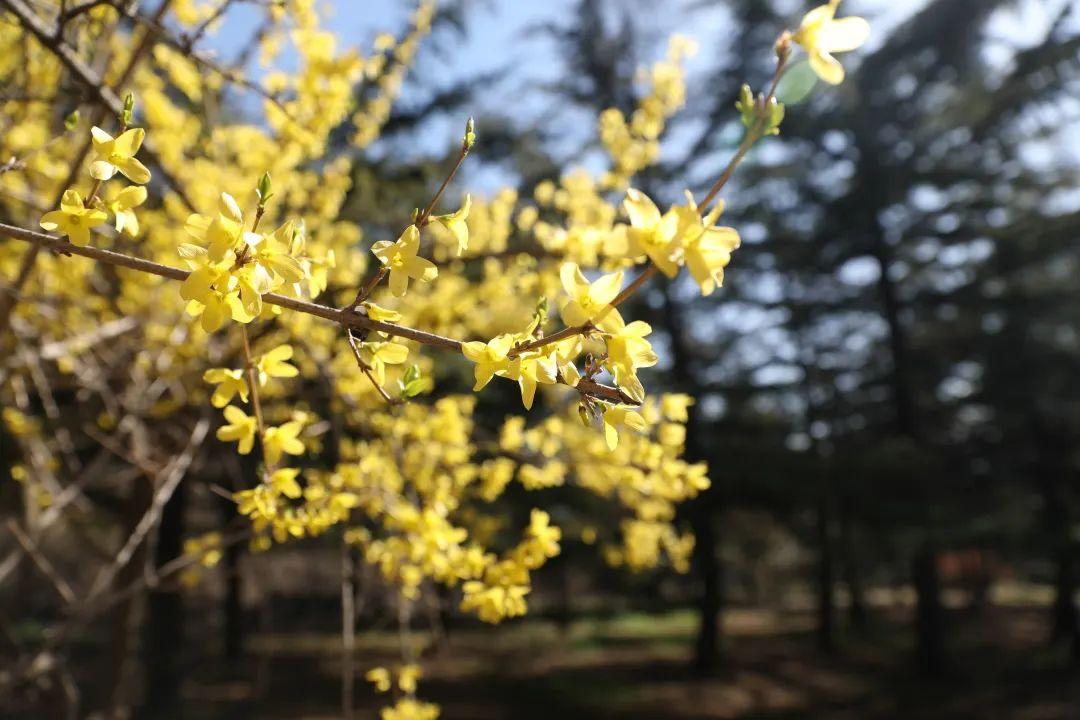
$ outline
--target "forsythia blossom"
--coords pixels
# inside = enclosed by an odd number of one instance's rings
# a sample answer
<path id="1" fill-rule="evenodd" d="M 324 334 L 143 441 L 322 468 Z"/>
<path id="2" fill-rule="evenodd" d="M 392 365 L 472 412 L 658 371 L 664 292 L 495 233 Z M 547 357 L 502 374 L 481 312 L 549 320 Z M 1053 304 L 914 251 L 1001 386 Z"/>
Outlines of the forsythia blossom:
<path id="1" fill-rule="evenodd" d="M 91 131 L 94 151 L 98 159 L 91 163 L 90 175 L 97 180 L 107 180 L 113 177 L 118 171 L 134 183 L 143 184 L 149 182 L 151 175 L 145 166 L 134 157 L 142 145 L 145 135 L 145 130 L 141 128 L 130 129 L 115 138 L 100 128 L 94 126 Z"/>
<path id="2" fill-rule="evenodd" d="M 376 242 L 372 247 L 372 251 L 389 271 L 389 282 L 392 293 L 399 298 L 407 292 L 409 279 L 425 282 L 429 282 L 437 277 L 438 271 L 434 264 L 423 258 L 418 257 L 420 238 L 419 231 L 415 225 L 409 225 L 396 242 L 384 241 Z"/>
<path id="3" fill-rule="evenodd" d="M 618 313 L 610 304 L 618 294 L 622 284 L 623 276 L 622 271 L 602 276 L 591 284 L 585 277 L 575 263 L 566 263 L 562 265 L 560 274 L 563 287 L 570 299 L 561 307 L 561 314 L 567 325 L 582 325 L 595 320 L 600 328 L 617 321 Z"/>
<path id="4" fill-rule="evenodd" d="M 807 13 L 793 37 L 794 41 L 803 47 L 808 54 L 811 67 L 818 76 L 827 83 L 835 85 L 842 83 L 845 75 L 843 67 L 832 53 L 853 51 L 864 44 L 869 35 L 870 29 L 866 20 L 859 17 L 849 17 L 836 20 L 835 15 L 841 0 L 831 0 L 828 4 L 817 7 Z"/>
<path id="5" fill-rule="evenodd" d="M 85 207 L 81 196 L 76 190 L 70 189 L 63 193 L 60 209 L 48 212 L 43 215 L 40 222 L 41 227 L 48 231 L 57 231 L 67 236 L 72 244 L 81 247 L 89 244 L 91 229 L 105 222 L 109 218 L 104 211 L 98 209 Z"/>
<path id="6" fill-rule="evenodd" d="M 671 212 L 661 215 L 658 209 L 651 199 L 636 189 L 630 188 L 623 205 L 631 223 L 628 236 L 632 253 L 636 255 L 646 255 L 660 271 L 669 277 L 673 277 L 679 272 L 675 256 L 677 248 L 678 215 Z"/>

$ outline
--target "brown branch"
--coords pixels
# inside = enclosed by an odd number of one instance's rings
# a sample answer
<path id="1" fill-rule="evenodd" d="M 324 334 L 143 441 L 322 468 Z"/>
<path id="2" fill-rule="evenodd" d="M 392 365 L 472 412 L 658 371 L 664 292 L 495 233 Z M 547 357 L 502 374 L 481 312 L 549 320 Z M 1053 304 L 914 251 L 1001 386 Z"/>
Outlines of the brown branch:
<path id="1" fill-rule="evenodd" d="M 94 99 L 115 115 L 120 116 L 123 112 L 123 102 L 98 74 L 84 62 L 68 44 L 51 33 L 38 15 L 25 4 L 24 0 L 3 0 L 3 4 L 7 6 L 19 21 L 21 25 L 37 38 L 40 43 L 54 54 L 81 85 L 90 92 Z M 152 143 L 147 139 L 143 144 L 142 151 L 157 169 L 160 176 L 191 210 L 195 208 L 187 196 L 181 185 L 161 161 Z"/>
<path id="2" fill-rule="evenodd" d="M 23 257 L 15 279 L 11 285 L 12 293 L 7 295 L 0 293 L 0 331 L 6 326 L 17 302 L 18 297 L 30 276 L 41 248 L 36 245 L 28 250 Z M 70 166 L 67 176 L 49 207 L 54 208 L 60 201 L 67 188 L 72 185 L 92 147 L 92 138 L 88 135 L 82 145 L 74 161 Z M 150 34 L 146 33 L 140 40 L 117 79 L 115 87 L 121 87 L 128 82 L 150 45 Z M 110 110 L 106 103 L 99 107 L 94 119 L 94 124 L 99 125 L 103 123 Z M 169 10 L 172 0 L 162 0 L 154 16 L 159 22 Z M 178 192 L 180 196 L 190 206 L 182 192 Z M 11 0 L 2 0 L 10 7 Z M 40 27 L 38 32 L 45 32 Z M 58 55 L 59 50 L 53 49 Z"/>
<path id="3" fill-rule="evenodd" d="M 22 529 L 14 519 L 8 521 L 7 526 L 23 550 L 53 585 L 57 592 L 70 607 L 76 600 L 76 596 L 70 586 L 57 572 L 49 560 L 40 550 L 29 535 Z"/>
<path id="4" fill-rule="evenodd" d="M 507 354 L 511 357 L 516 357 L 522 353 L 560 341 L 569 337 L 588 334 L 595 328 L 595 321 L 590 321 L 580 325 L 567 327 L 551 335 L 540 338 L 514 348 Z M 634 281 L 620 292 L 610 303 L 609 308 L 613 309 L 633 295 L 649 279 L 659 271 L 655 265 L 651 265 L 640 273 Z M 601 319 L 609 311 L 605 309 L 601 314 L 597 316 L 597 320 Z"/>
<path id="5" fill-rule="evenodd" d="M 263 301 L 283 308 L 322 318 L 347 328 L 362 331 L 376 331 L 461 354 L 463 343 L 458 340 L 405 326 L 373 320 L 365 315 L 273 293 L 263 295 Z M 0 235 L 90 259 L 106 264 L 130 269 L 182 282 L 190 274 L 186 270 L 115 252 L 90 246 L 81 247 L 73 245 L 64 239 L 6 224 L 0 222 Z M 613 402 L 628 404 L 637 404 L 617 388 L 589 381 L 581 380 L 576 387 L 580 392 Z"/>
<path id="6" fill-rule="evenodd" d="M 184 477 L 209 429 L 209 421 L 202 419 L 197 423 L 188 440 L 186 448 L 177 456 L 161 474 L 163 478 L 153 497 L 152 503 L 111 563 L 97 575 L 89 593 L 89 599 L 94 598 L 111 586 L 114 578 L 129 561 L 147 536 L 157 525 L 165 506 L 171 498 Z"/>

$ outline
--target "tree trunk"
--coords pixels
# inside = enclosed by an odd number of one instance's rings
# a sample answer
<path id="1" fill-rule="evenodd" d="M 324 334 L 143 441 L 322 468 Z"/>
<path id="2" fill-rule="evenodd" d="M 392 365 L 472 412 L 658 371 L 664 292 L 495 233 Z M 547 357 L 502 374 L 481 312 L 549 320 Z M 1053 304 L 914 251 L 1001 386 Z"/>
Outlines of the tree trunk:
<path id="1" fill-rule="evenodd" d="M 132 617 L 136 609 L 138 595 L 127 597 L 116 604 L 109 614 L 111 639 L 107 687 L 109 691 L 107 716 L 120 717 L 126 714 L 133 702 L 131 683 L 132 669 L 131 661 L 132 645 Z M 139 478 L 134 482 L 128 502 L 124 536 L 125 540 L 134 532 L 144 514 L 151 506 L 154 489 L 152 482 L 146 478 Z M 146 540 L 144 539 L 124 566 L 119 569 L 114 578 L 112 589 L 118 591 L 136 582 L 142 573 L 146 555 Z"/>
<path id="2" fill-rule="evenodd" d="M 694 669 L 698 674 L 706 674 L 714 671 L 720 663 L 722 623 L 721 616 L 723 599 L 721 561 L 718 555 L 715 519 L 709 507 L 698 507 L 693 517 L 693 530 L 696 538 L 693 556 L 695 570 L 701 581 L 701 589 L 698 603 L 700 616 L 699 629 L 695 650 Z"/>
<path id="3" fill-rule="evenodd" d="M 723 600 L 721 559 L 718 553 L 718 535 L 715 524 L 719 490 L 713 477 L 713 485 L 686 508 L 696 538 L 693 554 L 693 568 L 701 583 L 698 603 L 700 615 L 693 669 L 699 674 L 711 672 L 720 665 L 722 623 L 721 616 Z M 671 338 L 672 354 L 672 375 L 681 391 L 696 396 L 699 389 L 696 384 L 682 320 L 678 315 L 670 283 L 664 281 L 662 316 Z M 707 460 L 701 441 L 702 422 L 699 404 L 689 407 L 686 429 L 685 459 L 689 462 Z"/>
<path id="4" fill-rule="evenodd" d="M 180 688 L 183 680 L 182 645 L 184 634 L 184 618 L 182 594 L 175 578 L 169 578 L 148 593 L 145 645 L 145 669 L 146 677 L 144 717 L 151 718 L 179 717 Z M 164 507 L 158 532 L 155 563 L 159 567 L 181 556 L 186 502 L 186 483 L 181 482 L 173 495 Z"/>
<path id="5" fill-rule="evenodd" d="M 913 580 L 917 595 L 916 614 L 916 656 L 919 669 L 927 675 L 938 675 L 945 669 L 945 649 L 944 636 L 945 618 L 940 596 L 940 583 L 938 573 L 936 552 L 931 544 L 927 543 L 919 548 L 914 557 L 913 570 Z"/>
<path id="6" fill-rule="evenodd" d="M 223 653 L 230 666 L 242 658 L 245 632 L 242 601 L 243 585 L 240 562 L 243 551 L 243 543 L 230 543 L 223 550 L 223 568 L 225 580 L 225 592 L 222 598 L 223 638 Z M 236 515 L 236 504 L 223 498 L 219 505 L 222 527 L 228 527 Z"/>
<path id="7" fill-rule="evenodd" d="M 836 650 L 835 635 L 834 553 L 831 539 L 829 502 L 827 494 L 823 492 L 817 508 L 817 539 L 819 552 L 818 571 L 818 612 L 817 639 L 819 650 L 826 654 L 834 654 Z"/>
<path id="8" fill-rule="evenodd" d="M 855 529 L 849 500 L 845 499 L 841 503 L 839 523 L 843 580 L 849 595 L 848 616 L 851 628 L 857 631 L 865 630 L 867 626 L 867 613 L 861 567 L 857 556 L 856 547 Z"/>

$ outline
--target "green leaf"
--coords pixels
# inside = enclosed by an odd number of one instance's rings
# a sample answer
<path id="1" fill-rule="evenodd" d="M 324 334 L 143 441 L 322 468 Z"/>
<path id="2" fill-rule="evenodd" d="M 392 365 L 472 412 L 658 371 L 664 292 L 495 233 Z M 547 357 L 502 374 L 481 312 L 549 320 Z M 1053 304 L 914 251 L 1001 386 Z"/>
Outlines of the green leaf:
<path id="1" fill-rule="evenodd" d="M 807 98 L 815 86 L 818 79 L 808 62 L 804 60 L 790 68 L 781 80 L 776 93 L 777 99 L 782 103 L 789 105 L 798 104 Z"/>

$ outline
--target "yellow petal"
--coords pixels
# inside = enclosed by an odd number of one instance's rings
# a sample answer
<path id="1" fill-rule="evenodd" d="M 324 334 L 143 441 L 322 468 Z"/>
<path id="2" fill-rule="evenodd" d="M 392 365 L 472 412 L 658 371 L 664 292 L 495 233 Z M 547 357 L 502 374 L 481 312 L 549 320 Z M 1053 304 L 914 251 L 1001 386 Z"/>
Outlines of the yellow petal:
<path id="1" fill-rule="evenodd" d="M 112 152 L 127 157 L 131 157 L 137 153 L 143 142 L 145 135 L 145 130 L 142 128 L 131 128 L 115 139 Z"/>
<path id="2" fill-rule="evenodd" d="M 841 84 L 845 76 L 843 66 L 832 56 L 825 51 L 811 53 L 809 60 L 812 70 L 825 82 L 834 85 Z"/>
<path id="3" fill-rule="evenodd" d="M 150 181 L 151 175 L 148 169 L 138 160 L 134 158 L 127 158 L 120 161 L 117 167 L 123 175 L 133 182 L 140 184 L 144 184 Z"/>
<path id="4" fill-rule="evenodd" d="M 110 180 L 115 174 L 118 168 L 107 161 L 99 160 L 91 163 L 90 170 L 91 177 L 97 180 Z"/>
<path id="5" fill-rule="evenodd" d="M 623 278 L 623 274 L 620 270 L 619 272 L 604 275 L 593 283 L 590 288 L 590 295 L 595 303 L 602 305 L 606 305 L 612 301 L 618 294 L 622 286 Z"/>
<path id="6" fill-rule="evenodd" d="M 661 215 L 654 202 L 643 193 L 631 187 L 627 192 L 627 196 L 623 204 L 631 223 L 635 227 L 652 227 L 660 221 Z"/>
<path id="7" fill-rule="evenodd" d="M 863 45 L 869 37 L 870 31 L 870 24 L 862 17 L 846 17 L 826 24 L 820 29 L 818 37 L 818 44 L 821 50 L 831 53 L 852 51 Z"/>

